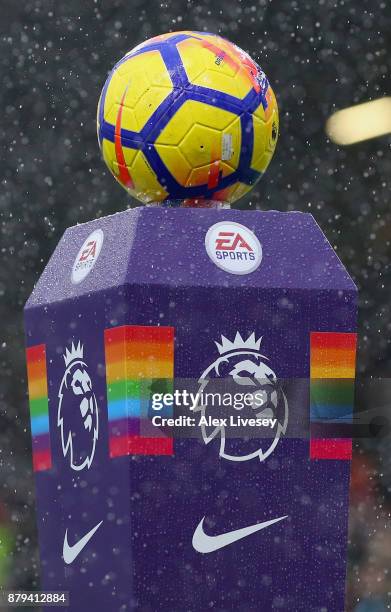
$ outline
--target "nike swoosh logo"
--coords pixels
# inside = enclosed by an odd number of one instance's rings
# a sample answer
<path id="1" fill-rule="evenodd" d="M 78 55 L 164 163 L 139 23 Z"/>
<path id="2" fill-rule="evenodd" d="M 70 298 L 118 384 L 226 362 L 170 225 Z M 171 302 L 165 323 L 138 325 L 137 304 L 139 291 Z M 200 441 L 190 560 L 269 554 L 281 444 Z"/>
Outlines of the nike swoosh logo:
<path id="1" fill-rule="evenodd" d="M 71 546 L 69 545 L 67 535 L 67 529 L 64 537 L 63 550 L 63 557 L 66 564 L 70 564 L 74 561 L 90 540 L 101 525 L 104 521 L 101 521 L 92 529 L 86 534 L 75 544 Z"/>
<path id="2" fill-rule="evenodd" d="M 266 528 L 278 522 L 288 518 L 288 516 L 284 516 L 239 529 L 215 536 L 210 536 L 205 533 L 203 526 L 205 516 L 199 523 L 193 535 L 192 544 L 195 550 L 201 553 L 208 553 L 213 552 L 235 542 L 256 532 Z"/>

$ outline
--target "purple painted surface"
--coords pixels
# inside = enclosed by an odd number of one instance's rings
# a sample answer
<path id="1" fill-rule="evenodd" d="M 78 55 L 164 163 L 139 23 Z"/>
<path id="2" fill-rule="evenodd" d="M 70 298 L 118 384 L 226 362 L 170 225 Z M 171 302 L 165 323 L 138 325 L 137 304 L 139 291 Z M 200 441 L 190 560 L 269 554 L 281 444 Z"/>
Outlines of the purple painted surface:
<path id="1" fill-rule="evenodd" d="M 139 424 L 139 420 L 136 419 L 126 418 L 109 422 L 109 436 L 121 436 L 131 434 L 138 434 L 140 428 Z"/>
<path id="2" fill-rule="evenodd" d="M 41 562 L 44 588 L 70 590 L 72 612 L 94 609 L 108 612 L 133 610 L 179 612 L 202 612 L 206 610 L 340 612 L 344 609 L 344 593 L 350 462 L 344 461 L 309 461 L 309 440 L 282 438 L 268 459 L 233 462 L 219 457 L 218 439 L 207 445 L 201 440 L 176 440 L 174 457 L 109 457 L 104 344 L 103 329 L 121 324 L 175 326 L 175 376 L 197 378 L 218 356 L 215 343 L 223 335 L 232 340 L 238 330 L 246 338 L 253 330 L 262 339 L 262 351 L 280 378 L 309 377 L 309 331 L 356 331 L 356 289 L 310 215 L 295 213 L 263 213 L 242 211 L 137 209 L 67 230 L 27 305 L 25 314 L 27 346 L 46 343 L 48 375 L 49 412 L 53 469 L 36 475 Z M 58 394 L 65 368 L 63 354 L 72 341 L 81 341 L 99 412 L 99 435 L 91 468 L 73 471 L 63 453 L 57 419 Z M 263 260 L 257 271 L 237 277 L 216 267 L 205 252 L 204 236 L 211 225 L 227 218 L 253 230 L 262 244 Z M 205 515 L 205 532 L 214 536 L 287 514 L 285 520 L 213 553 L 201 554 L 191 546 L 194 530 Z M 88 234 L 99 227 L 105 234 L 101 254 L 86 279 L 78 285 L 71 284 L 70 275 L 74 258 Z M 65 530 L 71 545 L 102 520 L 102 524 L 74 563 L 65 565 L 62 556 Z M 70 429 L 81 427 L 80 414 L 68 414 Z"/>
<path id="3" fill-rule="evenodd" d="M 39 436 L 35 436 L 33 439 L 33 450 L 36 451 L 42 451 L 46 450 L 51 447 L 50 446 L 50 438 L 49 434 L 40 434 Z"/>

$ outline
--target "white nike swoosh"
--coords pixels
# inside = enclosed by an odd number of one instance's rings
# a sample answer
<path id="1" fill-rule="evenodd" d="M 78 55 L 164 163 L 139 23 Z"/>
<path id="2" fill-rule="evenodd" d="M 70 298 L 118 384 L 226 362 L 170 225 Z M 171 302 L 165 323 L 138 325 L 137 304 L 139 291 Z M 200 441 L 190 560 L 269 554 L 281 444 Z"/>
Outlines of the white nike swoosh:
<path id="1" fill-rule="evenodd" d="M 232 543 L 285 519 L 289 516 L 283 516 L 281 517 L 239 529 L 215 536 L 210 536 L 206 534 L 203 528 L 205 517 L 199 523 L 193 535 L 192 544 L 195 550 L 201 553 L 209 553 L 220 549 Z"/>
<path id="2" fill-rule="evenodd" d="M 76 558 L 87 544 L 104 521 L 101 521 L 92 529 L 86 534 L 75 544 L 71 546 L 69 545 L 67 535 L 67 529 L 64 537 L 63 550 L 63 557 L 66 564 L 71 564 Z"/>

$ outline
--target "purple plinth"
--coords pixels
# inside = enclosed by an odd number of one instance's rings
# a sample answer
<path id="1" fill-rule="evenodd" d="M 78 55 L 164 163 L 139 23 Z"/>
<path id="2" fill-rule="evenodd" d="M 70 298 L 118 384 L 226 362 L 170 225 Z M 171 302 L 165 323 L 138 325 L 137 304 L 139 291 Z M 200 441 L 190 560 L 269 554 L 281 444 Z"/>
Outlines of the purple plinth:
<path id="1" fill-rule="evenodd" d="M 39 452 L 50 446 L 51 468 L 35 471 L 42 582 L 43 590 L 69 590 L 71 612 L 91 610 L 106 612 L 144 611 L 191 612 L 219 611 L 262 612 L 277 610 L 308 612 L 343 612 L 344 606 L 350 462 L 348 458 L 311 459 L 309 438 L 282 435 L 269 457 L 237 461 L 221 456 L 219 435 L 206 444 L 202 437 L 174 439 L 172 453 L 161 454 L 130 445 L 128 451 L 110 452 L 113 437 L 137 435 L 137 402 L 121 405 L 121 398 L 108 407 L 108 385 L 104 331 L 124 326 L 174 328 L 174 371 L 177 378 L 198 379 L 219 356 L 217 345 L 223 336 L 234 344 L 238 332 L 244 342 L 254 333 L 254 342 L 263 337 L 258 352 L 280 379 L 310 379 L 310 332 L 349 333 L 356 332 L 357 289 L 310 214 L 206 209 L 138 208 L 67 229 L 24 309 L 27 348 L 45 344 L 49 424 L 31 416 Z M 215 537 L 282 516 L 282 521 L 222 546 Z M 203 531 L 207 537 L 194 546 L 193 535 L 204 516 Z M 206 247 L 205 238 L 211 227 L 224 221 L 222 237 L 218 227 Z M 301 408 L 309 422 L 310 399 L 307 395 Z M 78 543 L 96 526 L 96 530 L 77 553 Z M 131 329 L 127 346 L 137 351 Z M 198 551 L 207 543 L 218 548 L 209 552 Z M 91 443 L 98 414 L 98 426 L 93 452 Z M 241 441 L 230 440 L 231 453 Z"/>

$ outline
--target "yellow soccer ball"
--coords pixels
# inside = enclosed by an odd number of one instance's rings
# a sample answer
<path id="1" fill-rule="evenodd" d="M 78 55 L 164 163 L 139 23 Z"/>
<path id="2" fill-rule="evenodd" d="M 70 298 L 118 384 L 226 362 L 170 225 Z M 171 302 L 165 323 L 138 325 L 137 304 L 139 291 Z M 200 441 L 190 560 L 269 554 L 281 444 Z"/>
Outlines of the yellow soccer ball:
<path id="1" fill-rule="evenodd" d="M 191 31 L 182 31 L 158 36 L 139 45 L 125 55 L 115 66 L 107 78 L 99 101 L 97 117 L 99 142 L 105 162 L 116 179 L 130 194 L 144 203 L 157 202 L 181 202 L 192 205 L 210 200 L 233 202 L 251 190 L 265 171 L 274 153 L 278 135 L 278 109 L 275 96 L 266 76 L 258 65 L 240 48 L 219 36 Z"/>

